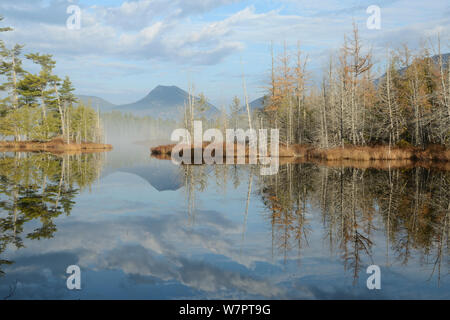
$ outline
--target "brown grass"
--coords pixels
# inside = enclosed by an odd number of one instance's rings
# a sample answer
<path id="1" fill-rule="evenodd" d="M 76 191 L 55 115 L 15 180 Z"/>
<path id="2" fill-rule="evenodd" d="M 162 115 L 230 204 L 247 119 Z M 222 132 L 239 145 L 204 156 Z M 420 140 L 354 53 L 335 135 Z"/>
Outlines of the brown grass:
<path id="1" fill-rule="evenodd" d="M 33 152 L 33 151 L 68 152 L 79 152 L 92 151 L 111 150 L 113 145 L 107 144 L 101 144 L 88 142 L 78 143 L 73 142 L 68 144 L 61 138 L 55 138 L 50 141 L 46 142 L 30 141 L 0 141 L 0 151 L 28 151 Z"/>
<path id="2" fill-rule="evenodd" d="M 410 160 L 433 161 L 450 161 L 450 150 L 442 146 L 433 145 L 425 149 L 426 150 L 411 147 L 405 148 L 398 148 L 400 147 L 390 148 L 387 146 L 376 146 L 372 147 L 350 146 L 343 148 L 340 147 L 327 149 L 311 149 L 307 150 L 306 154 L 308 158 L 322 159 L 329 161 L 347 160 L 360 161 L 387 160 Z"/>
<path id="3" fill-rule="evenodd" d="M 400 169 L 409 169 L 417 167 L 421 167 L 427 169 L 446 171 L 450 171 L 450 162 L 434 161 L 397 160 L 377 160 L 363 161 L 345 160 L 327 161 L 327 160 L 296 157 L 285 157 L 279 159 L 279 165 L 310 163 L 331 168 L 340 168 L 344 167 L 346 168 L 369 169 L 385 170 Z M 161 160 L 171 160 L 171 156 L 168 154 L 152 154 L 151 157 Z M 237 164 L 237 159 L 231 163 L 223 163 L 224 165 Z M 248 163 L 248 157 L 245 162 Z"/>
<path id="4" fill-rule="evenodd" d="M 150 148 L 152 154 L 155 155 L 170 155 L 172 150 L 175 146 L 175 144 L 171 144 L 167 145 L 162 145 L 155 147 Z"/>
<path id="5" fill-rule="evenodd" d="M 387 160 L 441 161 L 450 161 L 450 150 L 443 146 L 435 145 L 430 146 L 424 150 L 419 148 L 407 147 L 400 148 L 400 147 L 389 148 L 388 146 L 348 146 L 344 148 L 338 147 L 326 149 L 320 149 L 314 148 L 308 145 L 292 145 L 288 147 L 284 144 L 280 144 L 279 149 L 279 158 L 289 157 L 312 159 L 319 159 L 329 161 L 339 161 L 343 160 L 362 161 Z M 172 150 L 176 144 L 169 145 L 162 145 L 151 149 L 152 154 L 157 155 L 170 155 Z M 202 152 L 210 144 L 205 142 L 202 147 Z M 225 157 L 227 152 L 226 145 L 224 142 L 223 147 Z M 246 151 L 245 156 L 248 157 L 249 155 L 248 145 L 246 145 Z M 236 156 L 237 143 L 234 146 Z M 191 153 L 195 149 L 191 145 Z"/>
<path id="6" fill-rule="evenodd" d="M 150 148 L 152 155 L 171 155 L 172 150 L 177 144 L 170 144 L 168 145 L 161 145 L 156 147 Z M 295 154 L 293 150 L 285 146 L 280 144 L 279 149 L 279 157 L 294 157 Z M 228 151 L 227 144 L 224 142 L 222 146 L 218 145 L 217 147 L 222 148 L 223 152 L 223 156 L 226 157 Z M 249 148 L 247 143 L 245 146 L 245 157 L 249 157 Z M 237 157 L 237 152 L 238 144 L 236 143 L 233 145 L 234 149 L 234 157 Z M 204 142 L 202 146 L 202 153 L 206 147 L 211 144 L 208 142 Z M 193 145 L 189 146 L 188 144 L 187 148 L 191 147 L 191 154 L 193 154 L 195 149 Z M 267 151 L 270 156 L 270 146 Z"/>

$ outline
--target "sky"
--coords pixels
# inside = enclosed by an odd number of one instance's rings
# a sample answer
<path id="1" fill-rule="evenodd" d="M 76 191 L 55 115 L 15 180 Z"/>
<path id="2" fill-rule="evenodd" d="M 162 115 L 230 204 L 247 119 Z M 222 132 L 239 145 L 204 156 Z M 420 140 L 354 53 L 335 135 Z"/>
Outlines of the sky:
<path id="1" fill-rule="evenodd" d="M 79 94 L 95 95 L 116 104 L 131 103 L 143 97 L 158 85 L 176 85 L 185 90 L 193 83 L 196 92 L 203 92 L 213 104 L 219 107 L 228 105 L 236 94 L 243 100 L 242 74 L 244 74 L 250 101 L 263 95 L 268 81 L 271 63 L 270 48 L 273 41 L 275 54 L 281 53 L 285 42 L 289 50 L 296 50 L 298 42 L 308 62 L 308 69 L 311 74 L 311 81 L 315 81 L 329 59 L 342 46 L 344 35 L 351 33 L 353 20 L 358 26 L 364 45 L 372 49 L 377 68 L 381 68 L 387 48 L 395 48 L 405 42 L 413 49 L 418 49 L 423 42 L 435 41 L 439 33 L 444 51 L 450 51 L 450 5 L 448 0 L 421 1 L 413 0 L 331 0 L 317 1 L 305 0 L 255 1 L 222 0 L 0 0 L 0 14 L 5 18 L 1 26 L 11 26 L 15 30 L 1 35 L 8 45 L 19 43 L 25 45 L 25 52 L 51 53 L 57 61 L 56 73 L 61 76 L 69 75 Z M 68 29 L 67 22 L 71 15 L 66 9 L 73 4 L 81 9 L 81 24 L 79 29 Z M 366 11 L 371 4 L 380 7 L 380 29 L 369 29 L 366 22 L 372 14 Z"/>

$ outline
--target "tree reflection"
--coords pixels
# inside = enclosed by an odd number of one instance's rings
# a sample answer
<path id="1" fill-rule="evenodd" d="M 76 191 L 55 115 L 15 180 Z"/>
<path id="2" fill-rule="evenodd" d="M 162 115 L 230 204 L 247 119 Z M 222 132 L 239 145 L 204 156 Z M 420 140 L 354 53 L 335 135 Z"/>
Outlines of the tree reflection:
<path id="1" fill-rule="evenodd" d="M 299 251 L 307 243 L 308 221 L 305 217 L 306 210 L 319 211 L 323 222 L 325 236 L 328 240 L 331 253 L 340 253 L 345 269 L 351 270 L 355 282 L 363 265 L 372 264 L 373 230 L 384 230 L 386 238 L 386 263 L 389 264 L 390 254 L 394 255 L 394 259 L 406 265 L 413 252 L 415 256 L 419 255 L 423 263 L 431 263 L 439 281 L 442 264 L 448 264 L 448 247 L 450 196 L 449 188 L 450 172 L 420 168 L 378 170 L 374 169 L 340 168 L 331 168 L 306 164 L 298 164 L 293 167 L 288 164 L 281 168 L 277 176 L 260 179 L 261 195 L 269 213 L 268 219 L 272 226 L 276 248 L 280 249 L 285 261 L 287 253 L 296 245 Z"/>
<path id="2" fill-rule="evenodd" d="M 450 172 L 446 170 L 411 166 L 406 167 L 396 166 L 392 168 L 389 163 L 384 163 L 380 168 L 343 166 L 327 166 L 308 163 L 287 163 L 280 166 L 278 174 L 270 176 L 256 176 L 257 183 L 252 192 L 257 193 L 262 200 L 265 208 L 265 215 L 271 226 L 273 260 L 279 254 L 285 263 L 295 253 L 297 261 L 301 261 L 302 250 L 309 245 L 309 236 L 312 231 L 312 216 L 319 214 L 323 225 L 323 238 L 330 250 L 330 254 L 340 256 L 345 271 L 351 272 L 355 284 L 361 271 L 368 265 L 373 264 L 372 252 L 375 245 L 378 251 L 385 245 L 387 267 L 394 261 L 406 265 L 411 257 L 419 257 L 422 264 L 432 264 L 432 277 L 435 273 L 439 282 L 443 266 L 448 268 L 450 193 Z M 202 166 L 181 166 L 184 173 L 189 216 L 194 218 L 196 193 L 211 187 L 211 182 L 215 180 L 219 192 L 225 193 L 227 181 L 236 189 L 244 178 L 246 173 L 249 177 L 249 189 L 253 174 L 260 171 L 244 165 Z M 373 237 L 381 231 L 385 234 L 385 240 Z M 243 203 L 243 208 L 248 207 L 249 193 Z M 245 230 L 246 216 L 245 214 L 243 230 Z"/>
<path id="3" fill-rule="evenodd" d="M 19 248 L 23 247 L 23 237 L 34 240 L 52 238 L 57 230 L 54 219 L 62 214 L 69 215 L 75 203 L 74 198 L 81 191 L 91 186 L 99 177 L 104 158 L 103 154 L 54 155 L 46 153 L 1 153 L 0 159 L 0 255 L 4 252 L 9 245 Z M 33 221 L 40 223 L 38 227 L 31 231 L 24 231 L 26 225 Z M 0 265 L 13 264 L 10 260 L 0 259 Z M 0 274 L 4 273 L 0 269 Z"/>

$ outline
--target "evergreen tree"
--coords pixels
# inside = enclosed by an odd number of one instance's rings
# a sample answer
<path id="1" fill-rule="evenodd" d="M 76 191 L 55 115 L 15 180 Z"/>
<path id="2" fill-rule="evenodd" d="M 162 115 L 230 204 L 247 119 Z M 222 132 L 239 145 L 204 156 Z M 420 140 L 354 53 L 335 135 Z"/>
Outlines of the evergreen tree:
<path id="1" fill-rule="evenodd" d="M 0 86 L 0 90 L 4 91 L 8 91 L 12 94 L 8 98 L 9 102 L 13 109 L 17 109 L 19 107 L 18 98 L 18 94 L 17 87 L 19 79 L 23 76 L 25 72 L 22 66 L 22 62 L 20 58 L 21 52 L 24 46 L 16 44 L 12 49 L 8 49 L 4 43 L 0 41 L 0 56 L 2 59 L 0 66 L 0 75 L 5 76 L 7 81 Z"/>
<path id="2" fill-rule="evenodd" d="M 57 79 L 51 74 L 55 66 L 55 62 L 52 58 L 52 55 L 46 54 L 42 55 L 38 53 L 34 53 L 32 54 L 27 54 L 26 58 L 33 61 L 36 64 L 40 65 L 41 69 L 37 79 L 37 81 L 34 85 L 38 88 L 42 111 L 42 138 L 46 139 L 50 138 L 50 134 L 55 125 L 55 119 L 54 115 L 50 114 L 51 110 L 55 105 L 54 89 L 50 87 Z"/>
<path id="3" fill-rule="evenodd" d="M 70 115 L 68 112 L 68 110 L 73 108 L 73 104 L 77 102 L 77 100 L 73 92 L 75 89 L 72 84 L 68 76 L 66 76 L 60 89 L 59 94 L 60 104 L 59 102 L 60 109 L 59 111 L 61 115 L 61 120 L 62 132 L 65 139 L 68 144 L 70 141 Z"/>

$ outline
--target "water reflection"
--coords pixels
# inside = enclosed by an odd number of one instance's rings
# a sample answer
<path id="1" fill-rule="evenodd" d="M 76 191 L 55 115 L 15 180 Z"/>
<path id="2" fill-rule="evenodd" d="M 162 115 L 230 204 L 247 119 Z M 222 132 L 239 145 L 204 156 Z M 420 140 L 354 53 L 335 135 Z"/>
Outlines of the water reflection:
<path id="1" fill-rule="evenodd" d="M 82 190 L 90 187 L 95 180 L 99 178 L 104 156 L 100 153 L 67 155 L 55 155 L 48 153 L 1 153 L 0 159 L 0 257 L 9 244 L 18 249 L 24 247 L 23 238 L 38 240 L 52 238 L 57 230 L 54 219 L 63 214 L 69 215 L 75 203 L 74 199 Z M 31 231 L 24 233 L 25 225 L 38 221 L 38 226 Z M 13 261 L 0 258 L 0 275 L 4 273 L 1 268 L 2 265 L 11 265 Z"/>
<path id="2" fill-rule="evenodd" d="M 393 169 L 386 163 L 376 165 L 384 169 L 336 166 L 332 167 L 308 163 L 290 164 L 281 165 L 278 175 L 268 176 L 257 176 L 256 193 L 263 202 L 265 209 L 265 218 L 271 229 L 272 245 L 272 254 L 281 256 L 284 262 L 294 254 L 301 261 L 302 249 L 309 246 L 309 235 L 312 231 L 311 216 L 318 213 L 322 223 L 322 236 L 331 255 L 338 254 L 346 272 L 350 272 L 355 284 L 363 268 L 373 263 L 373 250 L 384 251 L 387 267 L 395 261 L 406 267 L 412 255 L 419 258 L 422 264 L 431 265 L 429 276 L 430 280 L 435 274 L 438 286 L 442 276 L 448 276 L 450 189 L 450 171 L 415 166 L 403 167 L 394 165 Z M 194 221 L 196 193 L 212 187 L 208 182 L 214 181 L 217 188 L 225 192 L 228 179 L 232 179 L 235 189 L 241 182 L 248 185 L 243 226 L 244 234 L 247 217 L 253 178 L 259 170 L 254 170 L 252 166 L 225 165 L 217 166 L 208 175 L 207 166 L 181 166 L 185 180 L 187 204 L 189 215 Z M 385 247 L 381 248 L 375 241 L 375 233 L 382 233 L 385 237 Z M 244 176 L 241 171 L 247 171 L 248 180 L 241 181 Z"/>
<path id="3" fill-rule="evenodd" d="M 330 166 L 308 163 L 283 163 L 277 175 L 261 177 L 258 166 L 240 165 L 203 165 L 177 166 L 168 161 L 149 159 L 147 148 L 131 149 L 127 152 L 68 156 L 57 156 L 45 154 L 2 154 L 0 170 L 0 257 L 4 274 L 0 278 L 0 297 L 21 298 L 149 298 L 162 299 L 185 298 L 203 299 L 208 298 L 449 298 L 448 255 L 449 245 L 450 172 L 442 168 L 389 163 L 366 165 L 348 163 Z M 73 263 L 82 268 L 82 291 L 72 292 L 65 287 L 65 268 Z M 367 291 L 365 269 L 370 263 L 382 266 L 382 291 Z M 17 289 L 11 295 L 9 287 L 17 281 Z"/>
<path id="4" fill-rule="evenodd" d="M 448 254 L 449 209 L 450 203 L 449 183 L 450 176 L 448 172 L 427 170 L 419 167 L 405 170 L 399 169 L 381 171 L 372 169 L 364 170 L 353 168 L 332 169 L 307 165 L 287 165 L 278 177 L 266 179 L 262 185 L 261 194 L 270 212 L 271 223 L 278 237 L 277 247 L 285 254 L 294 244 L 300 250 L 305 244 L 301 241 L 307 239 L 308 220 L 304 219 L 308 206 L 319 209 L 324 227 L 324 236 L 328 239 L 330 251 L 338 250 L 345 268 L 351 270 L 356 281 L 362 265 L 372 264 L 373 232 L 382 230 L 386 237 L 386 263 L 390 264 L 389 259 L 397 259 L 401 264 L 406 265 L 414 249 L 424 263 L 433 263 L 433 272 L 437 271 L 439 280 L 442 263 L 448 268 L 448 260 L 443 260 Z"/>

